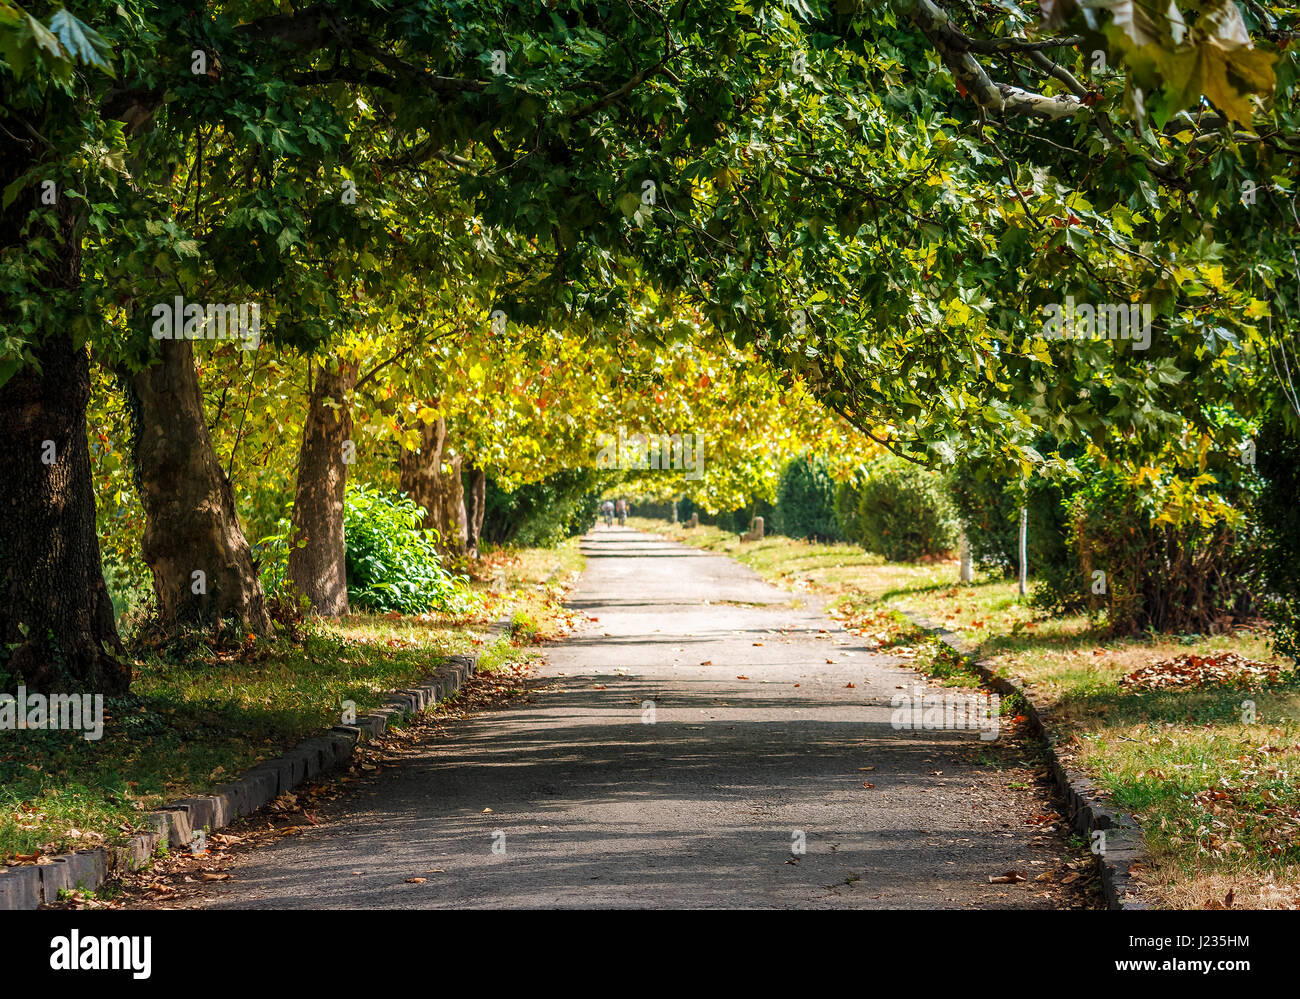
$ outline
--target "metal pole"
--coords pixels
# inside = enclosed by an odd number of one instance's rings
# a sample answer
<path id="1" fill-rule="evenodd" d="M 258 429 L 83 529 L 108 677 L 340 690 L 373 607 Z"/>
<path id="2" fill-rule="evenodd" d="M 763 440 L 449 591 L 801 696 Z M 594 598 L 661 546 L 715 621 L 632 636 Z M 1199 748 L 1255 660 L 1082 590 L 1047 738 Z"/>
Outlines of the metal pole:
<path id="1" fill-rule="evenodd" d="M 1019 593 L 1022 597 L 1027 594 L 1027 507 L 1023 505 L 1020 509 L 1019 552 Z"/>

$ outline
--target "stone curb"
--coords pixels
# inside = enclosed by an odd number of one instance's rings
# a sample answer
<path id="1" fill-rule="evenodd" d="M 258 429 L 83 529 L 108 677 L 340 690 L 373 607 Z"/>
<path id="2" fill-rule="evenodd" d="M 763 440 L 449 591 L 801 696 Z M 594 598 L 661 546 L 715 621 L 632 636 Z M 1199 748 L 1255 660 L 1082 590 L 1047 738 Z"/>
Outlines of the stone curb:
<path id="1" fill-rule="evenodd" d="M 1046 745 L 1049 753 L 1049 770 L 1067 804 L 1072 827 L 1090 840 L 1094 830 L 1104 830 L 1104 853 L 1096 855 L 1108 909 L 1127 911 L 1152 909 L 1152 904 L 1138 897 L 1141 888 L 1128 872 L 1131 863 L 1148 861 L 1140 825 L 1131 815 L 1111 808 L 1103 801 L 1091 779 L 1066 763 L 1057 749 L 1058 737 L 1048 725 L 1048 712 L 1036 704 L 1021 681 L 997 674 L 952 632 L 922 617 L 901 611 L 908 620 L 936 637 L 977 672 L 988 687 L 1004 696 L 1016 696 L 1024 706 L 1023 712 Z"/>
<path id="2" fill-rule="evenodd" d="M 148 865 L 163 843 L 170 849 L 187 849 L 198 831 L 214 831 L 255 812 L 275 798 L 350 758 L 359 742 L 381 735 L 390 724 L 452 697 L 478 668 L 478 653 L 447 656 L 421 685 L 393 691 L 380 708 L 358 716 L 355 725 L 337 725 L 320 736 L 306 739 L 279 757 L 260 762 L 238 779 L 215 788 L 213 794 L 175 800 L 140 818 L 147 831 L 136 835 L 120 846 L 94 848 L 54 857 L 49 864 L 0 867 L 0 910 L 32 910 L 57 899 L 60 889 L 95 890 L 114 873 L 137 870 Z"/>

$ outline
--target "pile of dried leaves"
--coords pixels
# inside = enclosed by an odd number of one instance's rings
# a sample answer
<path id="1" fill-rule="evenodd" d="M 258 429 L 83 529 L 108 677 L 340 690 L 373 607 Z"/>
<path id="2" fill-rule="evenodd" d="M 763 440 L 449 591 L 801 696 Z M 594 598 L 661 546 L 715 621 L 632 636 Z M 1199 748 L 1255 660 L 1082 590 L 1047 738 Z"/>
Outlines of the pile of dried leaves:
<path id="1" fill-rule="evenodd" d="M 1120 682 L 1121 687 L 1131 690 L 1155 690 L 1199 686 L 1253 686 L 1277 682 L 1281 677 L 1281 669 L 1278 665 L 1249 659 L 1231 651 L 1217 651 L 1204 656 L 1189 653 L 1147 665 L 1124 677 Z"/>

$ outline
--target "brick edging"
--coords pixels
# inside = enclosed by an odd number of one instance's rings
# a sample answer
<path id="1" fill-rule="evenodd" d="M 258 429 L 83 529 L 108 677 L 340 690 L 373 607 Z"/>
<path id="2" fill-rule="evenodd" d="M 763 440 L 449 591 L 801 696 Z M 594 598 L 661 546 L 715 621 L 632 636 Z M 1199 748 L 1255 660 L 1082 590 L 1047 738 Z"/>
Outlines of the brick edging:
<path id="1" fill-rule="evenodd" d="M 197 830 L 214 831 L 255 812 L 269 802 L 351 757 L 360 740 L 381 735 L 390 723 L 427 708 L 454 695 L 477 669 L 478 653 L 447 656 L 421 684 L 391 692 L 381 707 L 359 715 L 355 725 L 336 725 L 321 735 L 304 740 L 281 756 L 258 763 L 239 778 L 215 788 L 213 794 L 177 799 L 141 817 L 147 831 L 131 837 L 125 845 L 87 849 L 53 857 L 50 863 L 0 868 L 0 910 L 32 910 L 57 899 L 60 890 L 95 890 L 116 873 L 136 870 L 148 865 L 163 841 L 172 849 L 188 848 Z"/>
<path id="2" fill-rule="evenodd" d="M 1140 897 L 1141 887 L 1128 872 L 1134 862 L 1150 863 L 1140 825 L 1130 814 L 1113 809 L 1103 801 L 1091 779 L 1065 762 L 1057 747 L 1058 737 L 1046 722 L 1046 711 L 1034 702 L 1021 680 L 997 674 L 951 631 L 907 611 L 899 611 L 913 624 L 932 634 L 976 671 L 987 686 L 1003 696 L 1017 696 L 1024 705 L 1023 711 L 1047 747 L 1051 774 L 1067 805 L 1072 826 L 1090 840 L 1094 830 L 1104 830 L 1105 851 L 1096 857 L 1108 908 L 1115 910 L 1145 910 L 1153 907 Z"/>

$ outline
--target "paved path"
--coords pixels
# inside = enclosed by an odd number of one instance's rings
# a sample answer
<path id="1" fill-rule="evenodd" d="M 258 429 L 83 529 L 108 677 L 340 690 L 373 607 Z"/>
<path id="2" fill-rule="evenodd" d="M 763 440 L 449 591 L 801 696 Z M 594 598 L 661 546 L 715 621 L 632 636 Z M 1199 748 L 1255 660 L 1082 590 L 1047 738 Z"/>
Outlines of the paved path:
<path id="1" fill-rule="evenodd" d="M 1016 869 L 1034 874 L 1050 869 L 1062 852 L 1059 838 L 1034 836 L 1025 819 L 1046 804 L 1010 740 L 982 743 L 975 732 L 894 731 L 889 698 L 918 678 L 894 659 L 869 652 L 806 602 L 773 587 L 736 562 L 630 530 L 600 527 L 583 541 L 589 566 L 570 603 L 598 620 L 549 649 L 532 704 L 480 714 L 383 772 L 339 820 L 247 854 L 211 904 L 217 907 L 896 907 L 1051 906 L 1035 882 L 1015 886 L 988 884 L 988 876 Z M 791 863 L 795 831 L 804 833 L 807 852 Z M 643 723 L 643 703 L 654 703 L 654 724 Z"/>

